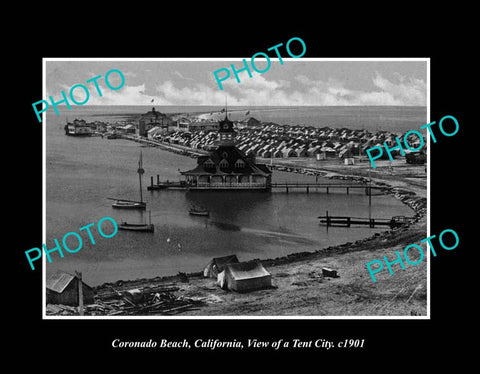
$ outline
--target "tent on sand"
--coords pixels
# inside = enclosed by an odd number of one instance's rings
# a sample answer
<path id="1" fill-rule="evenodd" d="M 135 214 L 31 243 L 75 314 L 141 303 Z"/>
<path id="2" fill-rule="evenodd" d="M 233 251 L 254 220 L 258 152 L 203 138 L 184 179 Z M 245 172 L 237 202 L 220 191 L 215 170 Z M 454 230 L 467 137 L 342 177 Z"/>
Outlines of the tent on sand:
<path id="1" fill-rule="evenodd" d="M 236 255 L 227 255 L 229 256 L 217 257 L 212 259 L 207 265 L 204 269 L 204 277 L 212 278 L 216 278 L 219 273 L 223 271 L 224 267 L 228 264 L 233 263 L 239 263 L 239 261 Z"/>
<path id="2" fill-rule="evenodd" d="M 222 272 L 219 273 L 217 279 L 217 283 L 222 289 L 240 292 L 245 292 L 272 287 L 271 275 L 263 266 L 260 261 L 250 261 L 247 262 L 227 264 Z"/>

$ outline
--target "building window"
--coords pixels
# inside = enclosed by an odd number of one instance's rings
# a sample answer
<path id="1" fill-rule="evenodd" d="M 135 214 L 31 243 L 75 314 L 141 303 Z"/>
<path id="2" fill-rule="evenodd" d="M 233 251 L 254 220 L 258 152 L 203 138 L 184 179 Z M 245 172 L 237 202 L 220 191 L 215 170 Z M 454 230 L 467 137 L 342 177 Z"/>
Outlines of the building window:
<path id="1" fill-rule="evenodd" d="M 243 168 L 245 167 L 245 163 L 242 159 L 238 159 L 235 163 L 235 168 Z"/>
<path id="2" fill-rule="evenodd" d="M 209 168 L 213 168 L 215 165 L 211 159 L 209 159 L 205 161 L 203 165 L 204 167 L 208 169 Z"/>
<path id="3" fill-rule="evenodd" d="M 222 159 L 220 163 L 219 164 L 220 168 L 228 168 L 229 166 L 229 164 L 227 160 L 226 159 Z"/>

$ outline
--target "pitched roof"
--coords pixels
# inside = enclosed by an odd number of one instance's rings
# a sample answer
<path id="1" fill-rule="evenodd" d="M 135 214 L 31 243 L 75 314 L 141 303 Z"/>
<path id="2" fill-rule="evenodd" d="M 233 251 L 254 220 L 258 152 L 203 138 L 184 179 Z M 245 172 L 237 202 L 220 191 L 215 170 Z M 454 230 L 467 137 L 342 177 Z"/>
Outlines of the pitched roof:
<path id="1" fill-rule="evenodd" d="M 68 273 L 62 271 L 58 271 L 53 274 L 50 275 L 46 280 L 46 288 L 56 292 L 61 294 L 64 290 L 70 283 L 70 282 L 76 277 Z"/>
<path id="2" fill-rule="evenodd" d="M 212 259 L 212 263 L 214 263 L 217 267 L 222 269 L 228 264 L 235 263 L 239 263 L 239 261 L 236 255 L 234 254 L 232 255 L 225 256 L 221 257 L 217 257 Z"/>
<path id="3" fill-rule="evenodd" d="M 224 119 L 219 121 L 218 122 L 220 128 L 218 132 L 220 133 L 225 132 L 235 132 L 233 129 L 233 122 L 228 119 L 227 114 L 226 114 Z"/>
<path id="4" fill-rule="evenodd" d="M 247 279 L 258 278 L 271 275 L 263 266 L 259 261 L 251 261 L 247 262 L 243 262 L 231 264 L 227 264 L 226 267 L 231 274 L 234 279 L 239 280 L 243 280 Z"/>
<path id="5" fill-rule="evenodd" d="M 234 146 L 218 146 L 217 148 L 210 152 L 208 156 L 201 156 L 197 158 L 197 165 L 194 169 L 187 171 L 181 173 L 184 174 L 213 174 L 223 175 L 228 174 L 239 175 L 254 174 L 267 175 L 271 174 L 271 171 L 256 164 L 240 150 Z M 214 167 L 204 167 L 204 163 L 209 159 L 213 162 Z M 237 162 L 240 158 L 244 163 L 244 167 L 237 167 Z M 220 168 L 220 164 L 224 159 L 229 164 Z"/>

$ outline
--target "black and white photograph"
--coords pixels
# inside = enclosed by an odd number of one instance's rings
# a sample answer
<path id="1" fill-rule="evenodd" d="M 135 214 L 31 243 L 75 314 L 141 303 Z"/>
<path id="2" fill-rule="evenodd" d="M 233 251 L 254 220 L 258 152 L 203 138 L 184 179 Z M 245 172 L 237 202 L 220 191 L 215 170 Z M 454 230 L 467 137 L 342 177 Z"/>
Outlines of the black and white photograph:
<path id="1" fill-rule="evenodd" d="M 43 118 L 45 149 L 45 240 L 44 311 L 46 319 L 81 315 L 86 318 L 264 317 L 315 318 L 385 317 L 426 318 L 429 312 L 429 247 L 421 240 L 428 237 L 428 133 L 419 126 L 429 123 L 429 59 L 319 59 L 285 58 L 278 59 L 44 59 L 45 97 L 50 98 L 34 107 Z M 432 128 L 440 141 L 440 130 Z"/>
<path id="2" fill-rule="evenodd" d="M 9 207 L 4 238 L 5 265 L 14 284 L 5 285 L 2 306 L 9 316 L 6 357 L 29 356 L 22 365 L 54 369 L 111 370 L 156 370 L 201 371 L 225 359 L 243 371 L 274 370 L 276 364 L 336 371 L 357 370 L 401 361 L 405 370 L 416 370 L 419 366 L 455 362 L 460 371 L 468 361 L 468 338 L 475 341 L 474 324 L 475 247 L 464 221 L 474 222 L 475 187 L 474 120 L 470 117 L 476 84 L 470 23 L 453 8 L 427 16 L 417 8 L 385 9 L 382 15 L 345 8 L 332 14 L 319 4 L 318 8 L 289 4 L 266 16 L 236 4 L 227 16 L 227 7 L 208 7 L 207 14 L 179 12 L 119 4 L 101 17 L 96 7 L 78 6 L 68 17 L 44 8 L 23 33 L 8 30 L 4 91 L 6 111 L 4 184 L 9 187 L 3 197 Z"/>

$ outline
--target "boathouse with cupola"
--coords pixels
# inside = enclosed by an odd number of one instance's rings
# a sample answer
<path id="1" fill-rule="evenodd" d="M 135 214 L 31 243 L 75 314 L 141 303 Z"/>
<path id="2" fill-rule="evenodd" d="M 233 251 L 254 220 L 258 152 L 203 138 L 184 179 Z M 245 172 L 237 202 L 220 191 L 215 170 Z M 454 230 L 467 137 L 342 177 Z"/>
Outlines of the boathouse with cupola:
<path id="1" fill-rule="evenodd" d="M 254 155 L 247 155 L 240 150 L 235 145 L 235 137 L 236 133 L 233 126 L 233 122 L 228 119 L 228 112 L 226 112 L 224 120 L 219 121 L 218 139 L 216 148 L 207 155 L 197 157 L 197 165 L 194 169 L 182 172 L 180 173 L 185 177 L 186 183 L 189 189 L 202 189 L 206 190 L 211 189 L 236 189 L 259 190 L 266 190 L 270 188 L 271 184 L 271 170 L 264 164 L 257 164 Z"/>

